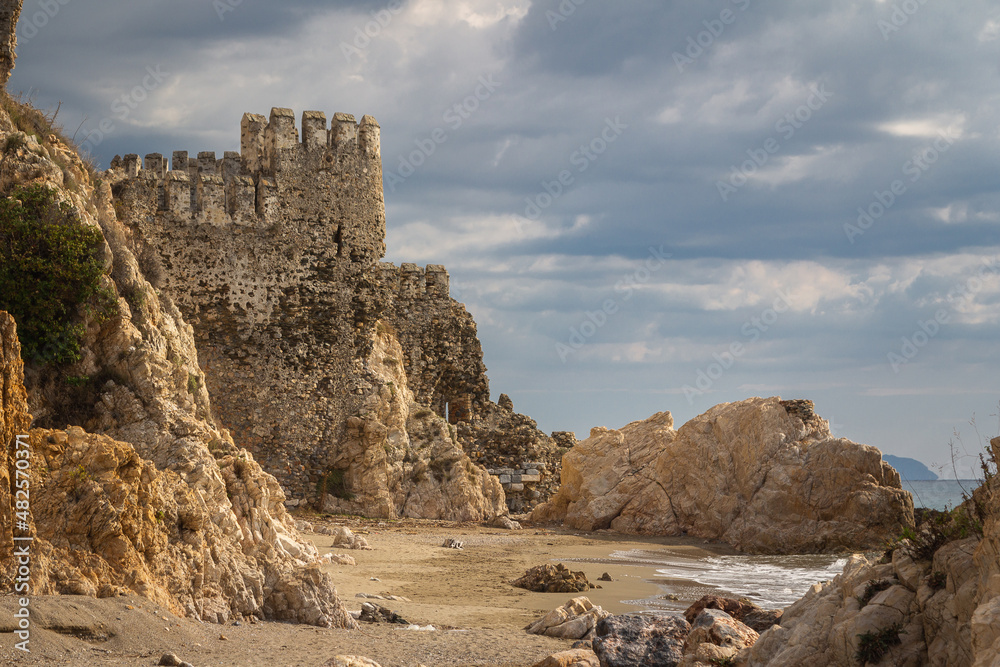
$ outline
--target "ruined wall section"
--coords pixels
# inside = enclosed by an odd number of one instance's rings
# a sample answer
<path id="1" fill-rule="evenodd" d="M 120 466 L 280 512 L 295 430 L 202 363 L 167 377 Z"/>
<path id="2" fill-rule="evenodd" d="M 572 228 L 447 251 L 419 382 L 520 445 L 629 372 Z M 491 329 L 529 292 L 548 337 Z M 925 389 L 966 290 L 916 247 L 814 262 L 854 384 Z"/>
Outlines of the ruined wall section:
<path id="1" fill-rule="evenodd" d="M 539 430 L 533 419 L 515 412 L 509 398 L 502 396 L 499 405 L 490 400 L 489 383 L 475 321 L 464 305 L 449 296 L 450 278 L 443 265 L 428 265 L 425 269 L 406 262 L 399 267 L 382 262 L 379 267 L 383 283 L 389 294 L 385 300 L 390 304 L 385 320 L 401 343 L 408 384 L 417 402 L 428 407 L 455 426 L 455 437 L 472 461 L 486 468 L 503 486 L 509 511 L 516 513 L 529 511 L 554 493 L 558 486 L 561 467 L 561 453 L 554 441 Z"/>
<path id="2" fill-rule="evenodd" d="M 392 296 L 386 319 L 394 329 L 404 351 L 403 361 L 410 387 L 418 403 L 426 405 L 453 424 L 468 421 L 475 415 L 482 414 L 489 401 L 489 385 L 475 321 L 462 304 L 451 298 L 449 292 L 450 278 L 442 265 L 428 265 L 426 269 L 407 262 L 398 267 L 387 263 L 379 263 L 383 283 Z"/>

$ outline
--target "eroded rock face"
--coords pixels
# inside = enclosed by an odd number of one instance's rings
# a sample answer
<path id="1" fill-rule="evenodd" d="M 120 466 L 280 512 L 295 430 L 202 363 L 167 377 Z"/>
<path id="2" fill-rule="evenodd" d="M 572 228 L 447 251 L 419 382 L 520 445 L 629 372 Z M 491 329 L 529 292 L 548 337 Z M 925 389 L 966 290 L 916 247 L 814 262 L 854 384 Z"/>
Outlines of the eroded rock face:
<path id="1" fill-rule="evenodd" d="M 31 420 L 27 410 L 26 395 L 23 383 L 23 366 L 20 355 L 20 347 L 13 318 L 6 312 L 0 311 L 0 562 L 7 562 L 13 546 L 14 511 L 12 477 L 16 476 L 14 459 L 17 435 L 26 435 Z M 5 568 L 0 574 L 0 584 L 7 585 L 9 573 Z"/>
<path id="2" fill-rule="evenodd" d="M 353 623 L 338 600 L 330 577 L 319 572 L 315 549 L 292 536 L 268 512 L 270 492 L 276 486 L 245 453 L 219 462 L 234 506 L 214 509 L 174 471 L 160 471 L 152 462 L 142 459 L 131 445 L 73 427 L 63 431 L 36 429 L 29 431 L 20 371 L 19 347 L 11 318 L 0 312 L 0 373 L 3 389 L 0 417 L 6 444 L 13 433 L 29 434 L 32 527 L 32 593 L 107 596 L 134 592 L 172 609 L 175 613 L 223 623 L 233 614 L 252 615 L 329 626 L 350 627 Z M 5 521 L 0 559 L 9 562 L 11 521 Z M 0 486 L 7 499 L 0 508 L 11 511 L 9 477 Z M 11 585 L 6 567 L 0 575 L 2 586 Z M 213 512 L 228 514 L 229 522 L 213 520 Z"/>
<path id="3" fill-rule="evenodd" d="M 32 507 L 42 565 L 32 574 L 36 593 L 87 595 L 105 597 L 135 592 L 171 609 L 176 613 L 215 622 L 224 622 L 237 613 L 330 627 L 347 627 L 352 625 L 338 599 L 329 576 L 320 572 L 314 548 L 297 541 L 268 515 L 266 493 L 260 493 L 263 473 L 246 454 L 219 461 L 235 501 L 232 517 L 239 530 L 231 533 L 212 519 L 212 509 L 173 471 L 159 471 L 154 464 L 139 457 L 131 445 L 71 427 L 66 431 L 32 430 L 31 439 L 34 466 Z M 299 558 L 288 557 L 293 549 Z"/>
<path id="4" fill-rule="evenodd" d="M 417 405 L 409 388 L 405 370 L 398 361 L 402 356 L 401 346 L 393 334 L 386 330 L 376 336 L 366 365 L 370 376 L 381 383 L 381 389 L 368 399 L 359 416 L 348 418 L 347 434 L 336 455 L 327 462 L 329 474 L 338 484 L 327 483 L 321 503 L 324 510 L 357 513 L 388 518 L 405 517 L 463 521 L 481 521 L 507 514 L 503 491 L 498 481 L 470 460 L 454 436 L 453 427 L 431 410 Z"/>
<path id="5" fill-rule="evenodd" d="M 882 664 L 992 667 L 1000 654 L 1000 565 L 997 548 L 1000 543 L 1000 501 L 995 478 L 973 493 L 984 514 L 982 538 L 972 537 L 944 543 L 929 560 L 915 561 L 903 548 L 893 551 L 891 563 L 873 563 L 861 556 L 852 556 L 841 574 L 825 585 L 816 584 L 802 599 L 786 609 L 779 624 L 761 635 L 755 646 L 740 653 L 738 665 L 779 667 L 808 664 L 856 665 L 858 652 L 867 635 L 868 641 L 884 632 L 899 638 L 897 644 L 889 646 Z M 1000 439 L 993 439 L 994 451 L 1000 450 Z"/>
<path id="6" fill-rule="evenodd" d="M 76 153 L 55 135 L 39 139 L 22 133 L 23 140 L 0 165 L 0 181 L 7 187 L 37 183 L 54 189 L 58 198 L 76 209 L 82 224 L 101 228 L 106 240 L 102 255 L 106 268 L 101 287 L 116 296 L 118 312 L 105 319 L 86 318 L 80 361 L 62 368 L 29 363 L 20 386 L 20 367 L 7 322 L 4 333 L 4 406 L 0 423 L 16 430 L 26 427 L 22 397 L 26 385 L 29 408 L 41 428 L 30 432 L 32 446 L 37 448 L 32 469 L 32 507 L 38 539 L 33 555 L 35 591 L 112 595 L 126 590 L 158 600 L 182 614 L 213 621 L 240 614 L 338 627 L 353 626 L 328 577 L 319 571 L 315 548 L 301 540 L 283 504 L 284 495 L 276 482 L 215 423 L 190 328 L 170 301 L 161 299 L 145 279 L 125 241 L 128 232 L 117 221 L 108 183 L 94 183 Z M 0 141 L 16 131 L 6 112 L 0 112 Z M 0 478 L 0 485 L 9 490 L 11 480 Z M 68 383 L 67 377 L 82 378 L 82 383 Z"/>
<path id="7" fill-rule="evenodd" d="M 791 413 L 779 398 L 755 398 L 736 403 L 719 405 L 674 431 L 672 417 L 667 411 L 617 430 L 594 428 L 589 438 L 564 455 L 561 490 L 550 502 L 533 511 L 532 519 L 564 521 L 567 526 L 587 530 L 607 528 L 625 533 L 669 535 L 687 534 L 722 540 L 742 550 L 758 553 L 801 553 L 838 551 L 878 547 L 913 523 L 912 498 L 901 488 L 898 476 L 875 448 L 832 437 L 825 421 L 803 413 L 801 403 L 790 404 Z"/>

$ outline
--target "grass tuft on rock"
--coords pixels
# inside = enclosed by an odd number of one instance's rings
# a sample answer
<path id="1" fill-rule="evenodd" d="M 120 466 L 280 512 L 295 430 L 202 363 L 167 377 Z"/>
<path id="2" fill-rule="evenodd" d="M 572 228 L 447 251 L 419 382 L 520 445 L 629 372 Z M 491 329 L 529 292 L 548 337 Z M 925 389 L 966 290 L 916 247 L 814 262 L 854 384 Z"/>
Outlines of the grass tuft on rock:
<path id="1" fill-rule="evenodd" d="M 857 660 L 862 665 L 869 664 L 878 664 L 889 650 L 894 646 L 901 644 L 900 634 L 902 630 L 902 624 L 898 623 L 878 631 L 859 634 L 859 643 L 856 655 Z"/>

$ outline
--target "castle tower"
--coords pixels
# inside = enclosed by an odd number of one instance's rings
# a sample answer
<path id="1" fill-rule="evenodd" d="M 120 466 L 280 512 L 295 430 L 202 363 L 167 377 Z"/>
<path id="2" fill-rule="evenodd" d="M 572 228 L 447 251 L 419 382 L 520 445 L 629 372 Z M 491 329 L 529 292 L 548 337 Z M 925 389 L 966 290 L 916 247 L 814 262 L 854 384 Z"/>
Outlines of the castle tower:
<path id="1" fill-rule="evenodd" d="M 169 165 L 161 154 L 148 154 L 144 161 L 134 154 L 114 162 L 121 165 L 135 197 L 153 207 L 164 224 L 184 225 L 239 226 L 273 230 L 279 227 L 315 246 L 331 261 L 341 260 L 372 265 L 384 255 L 385 219 L 379 124 L 370 116 L 363 116 L 359 124 L 351 114 L 335 113 L 329 125 L 323 111 L 304 111 L 301 118 L 301 139 L 292 109 L 275 107 L 267 118 L 259 114 L 245 113 L 240 126 L 240 152 L 229 151 L 219 160 L 214 152 L 200 152 L 192 159 L 187 151 L 174 151 Z"/>

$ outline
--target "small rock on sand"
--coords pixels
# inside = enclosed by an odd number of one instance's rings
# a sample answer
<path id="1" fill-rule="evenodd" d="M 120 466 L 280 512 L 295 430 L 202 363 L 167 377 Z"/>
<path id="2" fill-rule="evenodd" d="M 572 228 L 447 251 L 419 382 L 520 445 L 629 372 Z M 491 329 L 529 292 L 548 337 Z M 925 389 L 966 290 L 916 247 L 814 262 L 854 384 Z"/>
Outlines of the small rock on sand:
<path id="1" fill-rule="evenodd" d="M 551 655 L 534 665 L 533 667 L 600 667 L 600 663 L 596 654 L 591 649 L 574 649 L 561 652 Z"/>
<path id="2" fill-rule="evenodd" d="M 379 664 L 365 657 L 353 656 L 342 656 L 336 656 L 322 665 L 322 667 L 381 667 Z"/>

